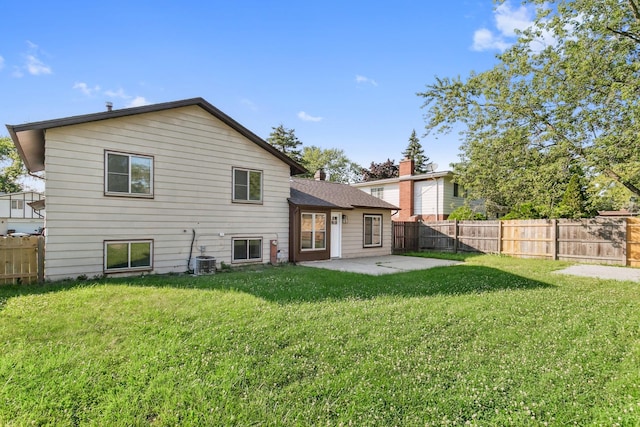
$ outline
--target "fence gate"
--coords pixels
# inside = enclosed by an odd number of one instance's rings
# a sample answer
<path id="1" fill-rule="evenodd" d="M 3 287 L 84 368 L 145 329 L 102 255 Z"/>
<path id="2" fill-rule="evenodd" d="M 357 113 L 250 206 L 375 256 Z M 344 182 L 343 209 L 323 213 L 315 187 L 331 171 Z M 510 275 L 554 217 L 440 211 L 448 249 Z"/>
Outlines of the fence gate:
<path id="1" fill-rule="evenodd" d="M 633 267 L 640 267 L 640 218 L 627 218 L 627 265 Z"/>
<path id="2" fill-rule="evenodd" d="M 0 237 L 0 284 L 24 284 L 44 281 L 44 237 L 40 236 L 31 236 L 27 237 Z"/>

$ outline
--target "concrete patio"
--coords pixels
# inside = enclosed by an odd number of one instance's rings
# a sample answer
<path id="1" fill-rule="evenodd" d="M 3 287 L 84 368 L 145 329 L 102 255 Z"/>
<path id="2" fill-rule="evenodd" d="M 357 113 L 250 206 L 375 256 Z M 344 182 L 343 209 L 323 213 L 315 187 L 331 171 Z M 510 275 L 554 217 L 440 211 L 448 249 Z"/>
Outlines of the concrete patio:
<path id="1" fill-rule="evenodd" d="M 380 275 L 398 273 L 417 270 L 422 270 L 436 267 L 457 265 L 461 263 L 457 261 L 393 255 L 386 256 L 369 257 L 342 259 L 336 259 L 317 261 L 301 262 L 297 264 L 300 265 L 310 267 L 373 275 Z"/>

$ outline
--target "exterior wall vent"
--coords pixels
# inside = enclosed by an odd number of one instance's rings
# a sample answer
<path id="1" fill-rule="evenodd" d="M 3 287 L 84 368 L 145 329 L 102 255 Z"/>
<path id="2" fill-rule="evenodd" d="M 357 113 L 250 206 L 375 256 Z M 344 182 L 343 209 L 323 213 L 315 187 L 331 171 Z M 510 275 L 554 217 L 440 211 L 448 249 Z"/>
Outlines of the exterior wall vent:
<path id="1" fill-rule="evenodd" d="M 215 257 L 209 256 L 196 256 L 194 262 L 194 275 L 199 276 L 197 275 L 214 274 L 216 270 L 216 262 Z"/>

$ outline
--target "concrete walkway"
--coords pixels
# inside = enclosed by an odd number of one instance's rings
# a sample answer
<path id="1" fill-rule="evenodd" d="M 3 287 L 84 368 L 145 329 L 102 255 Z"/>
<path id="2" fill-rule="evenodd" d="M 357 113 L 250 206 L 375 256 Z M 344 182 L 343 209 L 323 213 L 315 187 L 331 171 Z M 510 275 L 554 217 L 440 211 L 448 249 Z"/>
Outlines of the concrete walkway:
<path id="1" fill-rule="evenodd" d="M 358 273 L 373 275 L 380 275 L 427 269 L 435 267 L 456 265 L 461 263 L 457 261 L 393 255 L 384 256 L 327 260 L 317 261 L 299 262 L 298 264 L 303 266 Z"/>
<path id="2" fill-rule="evenodd" d="M 591 265 L 587 264 L 583 264 L 581 265 L 573 265 L 565 269 L 556 271 L 555 273 L 562 274 L 598 278 L 603 279 L 622 280 L 626 280 L 640 282 L 640 269 L 620 266 Z"/>

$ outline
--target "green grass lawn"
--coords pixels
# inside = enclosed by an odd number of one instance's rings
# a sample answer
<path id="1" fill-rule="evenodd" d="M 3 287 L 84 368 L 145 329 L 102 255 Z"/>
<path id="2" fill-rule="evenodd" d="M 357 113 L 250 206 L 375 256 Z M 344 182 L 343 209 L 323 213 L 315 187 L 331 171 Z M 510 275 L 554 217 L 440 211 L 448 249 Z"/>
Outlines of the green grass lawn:
<path id="1" fill-rule="evenodd" d="M 463 265 L 377 277 L 291 266 L 233 272 L 204 277 L 164 276 L 0 288 L 0 425 L 226 425 L 354 425 L 358 426 L 427 425 L 640 425 L 640 284 L 559 275 L 552 272 L 568 264 L 484 255 L 467 257 Z"/>

